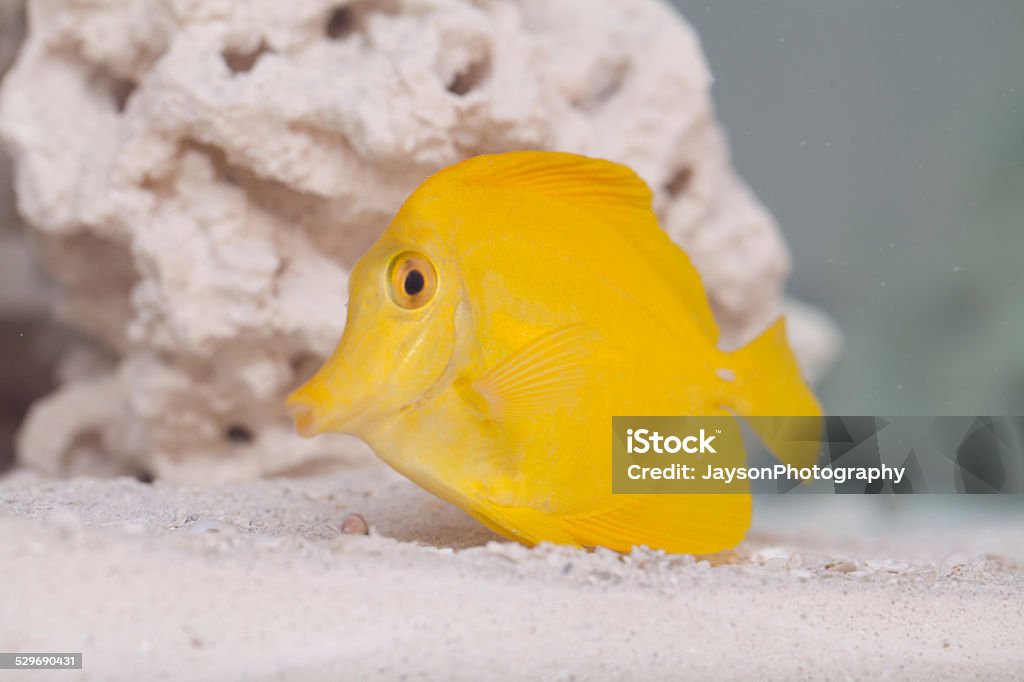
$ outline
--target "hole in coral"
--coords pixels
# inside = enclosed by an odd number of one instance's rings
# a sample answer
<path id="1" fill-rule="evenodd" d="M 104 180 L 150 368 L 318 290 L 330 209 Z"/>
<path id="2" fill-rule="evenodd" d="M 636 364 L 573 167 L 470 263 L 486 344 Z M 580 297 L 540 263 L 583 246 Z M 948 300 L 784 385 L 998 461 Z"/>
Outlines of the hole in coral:
<path id="1" fill-rule="evenodd" d="M 205 155 L 214 169 L 218 180 L 227 184 L 242 187 L 250 180 L 245 169 L 231 164 L 222 149 L 188 140 L 183 148 Z"/>
<path id="2" fill-rule="evenodd" d="M 222 57 L 225 63 L 234 74 L 243 73 L 250 71 L 263 55 L 271 51 L 264 41 L 261 41 L 255 50 L 247 51 L 226 50 L 222 52 Z"/>
<path id="3" fill-rule="evenodd" d="M 75 434 L 67 451 L 72 452 L 79 450 L 87 450 L 97 452 L 102 452 L 104 448 L 102 435 L 98 429 L 89 428 Z"/>
<path id="4" fill-rule="evenodd" d="M 254 434 L 250 428 L 241 424 L 231 424 L 225 431 L 225 437 L 229 442 L 241 444 L 245 444 L 253 442 L 254 438 Z"/>
<path id="5" fill-rule="evenodd" d="M 124 111 L 130 98 L 137 86 L 136 82 L 130 79 L 119 78 L 114 80 L 111 86 L 111 94 L 116 110 L 120 113 Z"/>
<path id="6" fill-rule="evenodd" d="M 489 75 L 491 66 L 489 59 L 485 58 L 470 63 L 460 71 L 456 73 L 446 87 L 449 92 L 458 96 L 463 96 L 480 87 Z"/>
<path id="7" fill-rule="evenodd" d="M 235 186 L 241 186 L 243 183 L 243 177 L 237 170 L 229 165 L 224 166 L 219 168 L 219 177 L 224 183 Z"/>
<path id="8" fill-rule="evenodd" d="M 135 81 L 129 78 L 116 75 L 108 69 L 98 65 L 87 66 L 83 74 L 86 84 L 98 99 L 108 98 L 116 112 L 120 113 L 124 111 L 137 85 Z"/>
<path id="9" fill-rule="evenodd" d="M 630 71 L 630 65 L 626 62 L 619 62 L 605 69 L 598 80 L 586 94 L 573 100 L 572 104 L 578 108 L 587 111 L 592 111 L 611 100 L 622 90 Z"/>
<path id="10" fill-rule="evenodd" d="M 340 40 L 352 34 L 357 28 L 357 18 L 351 8 L 347 7 L 338 7 L 331 12 L 328 18 L 325 29 L 328 37 L 333 40 Z"/>
<path id="11" fill-rule="evenodd" d="M 328 14 L 325 26 L 325 32 L 328 38 L 335 40 L 344 40 L 355 33 L 365 29 L 369 15 L 373 13 L 384 14 L 398 14 L 401 8 L 400 4 L 394 0 L 359 0 L 349 4 L 337 6 Z"/>
<path id="12" fill-rule="evenodd" d="M 690 166 L 686 166 L 674 173 L 665 184 L 665 188 L 670 196 L 675 197 L 685 193 L 691 182 L 693 175 L 693 170 Z"/>
<path id="13" fill-rule="evenodd" d="M 296 355 L 291 359 L 291 366 L 297 381 L 301 383 L 312 377 L 323 362 L 323 358 L 313 353 L 304 352 Z"/>
<path id="14" fill-rule="evenodd" d="M 611 100 L 621 92 L 631 71 L 631 64 L 625 60 L 619 60 L 606 65 L 595 74 L 582 92 L 576 94 L 570 101 L 573 106 L 583 111 L 594 111 Z"/>

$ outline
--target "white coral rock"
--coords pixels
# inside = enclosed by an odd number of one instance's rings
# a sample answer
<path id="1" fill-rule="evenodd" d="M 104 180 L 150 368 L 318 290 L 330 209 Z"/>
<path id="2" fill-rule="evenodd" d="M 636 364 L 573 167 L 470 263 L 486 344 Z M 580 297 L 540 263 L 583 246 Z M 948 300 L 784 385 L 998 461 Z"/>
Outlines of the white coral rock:
<path id="1" fill-rule="evenodd" d="M 654 0 L 293 0 L 48 1 L 30 3 L 30 34 L 5 83 L 0 101 L 0 132 L 16 161 L 19 209 L 35 233 L 42 263 L 66 292 L 57 307 L 62 318 L 112 350 L 121 364 L 99 383 L 104 401 L 120 386 L 118 423 L 136 423 L 147 445 L 136 460 L 159 474 L 196 480 L 265 474 L 350 445 L 306 444 L 291 435 L 281 405 L 283 395 L 331 349 L 343 327 L 346 272 L 415 186 L 432 171 L 477 153 L 527 148 L 568 150 L 629 163 L 651 184 L 665 229 L 688 251 L 704 279 L 727 342 L 748 337 L 778 312 L 788 253 L 771 218 L 733 172 L 709 97 L 710 76 L 693 31 L 667 4 Z M 55 400 L 36 410 L 19 443 L 23 460 L 67 461 L 40 442 L 50 430 L 69 442 L 76 427 L 112 439 L 125 429 L 98 429 L 96 412 L 83 421 L 71 408 L 84 393 L 74 392 L 75 400 Z M 123 453 L 128 443 L 106 443 L 111 452 Z"/>

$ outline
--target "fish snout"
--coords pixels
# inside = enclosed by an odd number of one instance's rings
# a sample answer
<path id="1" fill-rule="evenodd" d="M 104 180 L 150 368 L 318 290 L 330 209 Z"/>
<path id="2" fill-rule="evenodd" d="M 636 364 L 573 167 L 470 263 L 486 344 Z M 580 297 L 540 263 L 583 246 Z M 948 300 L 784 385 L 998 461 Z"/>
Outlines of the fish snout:
<path id="1" fill-rule="evenodd" d="M 391 413 L 395 400 L 396 382 L 393 375 L 380 370 L 386 363 L 387 349 L 382 351 L 380 343 L 361 341 L 367 337 L 354 334 L 352 322 L 335 350 L 314 375 L 287 397 L 285 404 L 287 413 L 291 416 L 300 435 L 309 437 L 328 432 L 349 434 L 361 437 L 380 417 Z"/>
<path id="2" fill-rule="evenodd" d="M 286 412 L 294 421 L 297 432 L 304 437 L 310 437 L 326 432 L 347 433 L 358 436 L 367 416 L 377 404 L 376 400 L 350 390 L 338 390 L 331 376 L 326 378 L 321 372 L 291 394 L 285 401 Z"/>

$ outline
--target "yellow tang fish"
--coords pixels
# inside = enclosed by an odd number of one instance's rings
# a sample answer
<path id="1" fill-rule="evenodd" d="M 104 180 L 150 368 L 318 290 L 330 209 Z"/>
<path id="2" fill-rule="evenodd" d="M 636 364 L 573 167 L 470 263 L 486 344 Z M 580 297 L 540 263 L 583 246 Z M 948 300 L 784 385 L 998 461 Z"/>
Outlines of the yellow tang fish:
<path id="1" fill-rule="evenodd" d="M 700 278 L 684 252 L 661 230 L 651 207 L 652 193 L 639 177 L 623 165 L 566 153 L 514 152 L 474 157 L 432 175 L 410 196 L 386 230 L 352 270 L 346 328 L 336 350 L 314 376 L 287 399 L 288 409 L 303 436 L 332 430 L 362 437 L 383 460 L 426 490 L 459 506 L 497 533 L 530 545 L 545 542 L 628 551 L 637 544 L 673 552 L 710 553 L 733 547 L 744 537 L 752 516 L 749 494 L 612 495 L 610 419 L 614 415 L 820 415 L 819 405 L 803 380 L 786 341 L 782 318 L 749 345 L 731 354 L 717 349 L 718 333 Z"/>

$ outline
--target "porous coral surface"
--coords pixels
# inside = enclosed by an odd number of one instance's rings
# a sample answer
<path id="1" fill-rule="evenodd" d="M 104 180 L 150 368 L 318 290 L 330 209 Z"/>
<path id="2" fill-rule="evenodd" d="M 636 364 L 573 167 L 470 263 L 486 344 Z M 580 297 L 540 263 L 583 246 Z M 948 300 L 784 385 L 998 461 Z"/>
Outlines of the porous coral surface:
<path id="1" fill-rule="evenodd" d="M 340 438 L 303 442 L 292 434 L 281 398 L 331 350 L 343 327 L 347 272 L 416 185 L 432 172 L 474 154 L 526 148 L 565 150 L 627 162 L 650 183 L 663 227 L 688 251 L 703 278 L 727 343 L 745 340 L 778 312 L 789 258 L 774 222 L 733 171 L 711 104 L 709 73 L 693 30 L 667 4 L 654 0 L 360 0 L 230 1 L 200 0 L 54 2 L 29 3 L 29 35 L 0 95 L 0 133 L 16 163 L 18 203 L 39 259 L 63 292 L 54 305 L 61 319 L 92 342 L 92 350 L 77 350 L 62 368 L 63 388 L 35 406 L 19 437 L 21 459 L 50 471 L 109 469 L 193 480 L 240 478 L 288 470 L 314 459 L 362 451 Z M 793 333 L 796 346 L 814 352 L 814 321 Z"/>

